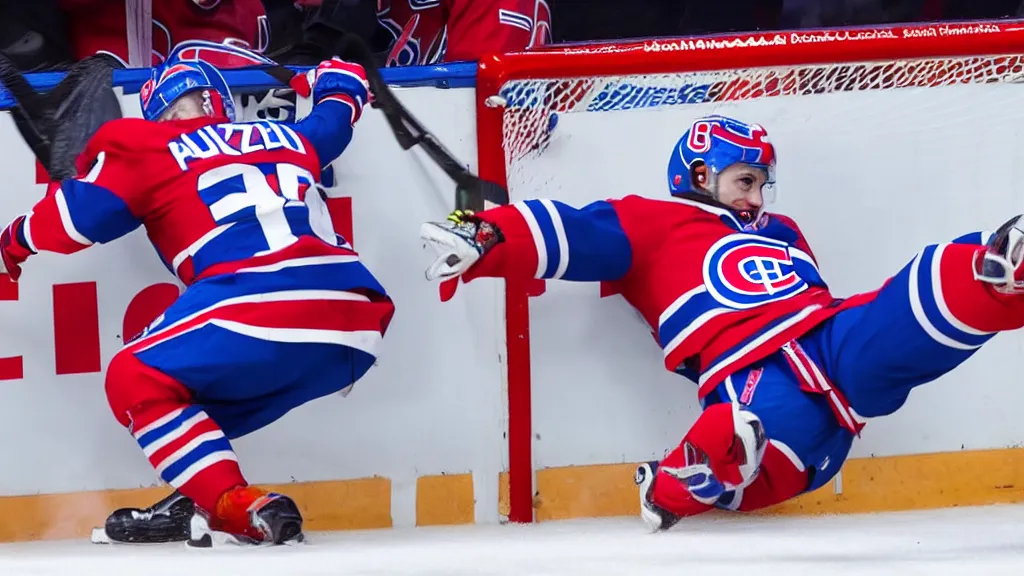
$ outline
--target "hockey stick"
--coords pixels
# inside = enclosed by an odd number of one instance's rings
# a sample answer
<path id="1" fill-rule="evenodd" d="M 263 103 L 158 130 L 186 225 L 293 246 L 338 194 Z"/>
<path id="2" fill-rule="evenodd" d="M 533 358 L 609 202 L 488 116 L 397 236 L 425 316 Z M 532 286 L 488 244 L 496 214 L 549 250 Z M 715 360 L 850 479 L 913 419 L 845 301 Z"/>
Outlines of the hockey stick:
<path id="1" fill-rule="evenodd" d="M 46 170 L 53 182 L 78 176 L 76 161 L 90 138 L 106 121 L 123 117 L 118 99 L 112 88 L 112 73 L 115 65 L 105 56 L 93 56 L 77 62 L 54 89 L 44 94 L 35 91 L 14 64 L 0 53 L 0 79 L 17 103 L 11 112 L 20 135 Z"/>
<path id="2" fill-rule="evenodd" d="M 406 151 L 419 144 L 427 154 L 456 184 L 455 209 L 480 211 L 486 209 L 486 204 L 507 205 L 510 201 L 508 191 L 499 184 L 484 180 L 472 173 L 430 132 L 425 128 L 399 100 L 384 80 L 369 48 L 363 39 L 355 35 L 347 35 L 345 39 L 347 51 L 353 60 L 364 67 L 375 99 L 374 106 L 383 112 L 400 146 Z"/>
<path id="3" fill-rule="evenodd" d="M 341 38 L 336 52 L 342 57 L 362 65 L 366 73 L 375 100 L 373 106 L 383 112 L 400 146 L 406 151 L 420 144 L 428 155 L 456 184 L 455 209 L 480 211 L 486 209 L 486 204 L 507 205 L 510 201 L 508 191 L 497 183 L 483 180 L 471 172 L 431 133 L 408 111 L 385 82 L 373 58 L 372 52 L 363 39 L 353 34 L 347 34 Z M 294 72 L 283 66 L 274 66 L 263 69 L 266 73 L 285 85 L 290 85 Z"/>

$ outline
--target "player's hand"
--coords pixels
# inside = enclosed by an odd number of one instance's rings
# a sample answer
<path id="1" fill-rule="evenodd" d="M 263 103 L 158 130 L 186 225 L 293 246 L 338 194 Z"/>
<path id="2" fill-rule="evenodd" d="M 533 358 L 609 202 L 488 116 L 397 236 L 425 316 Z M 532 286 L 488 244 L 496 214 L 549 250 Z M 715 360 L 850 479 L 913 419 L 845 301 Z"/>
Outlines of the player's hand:
<path id="1" fill-rule="evenodd" d="M 309 82 L 313 90 L 314 103 L 318 104 L 327 100 L 335 100 L 351 105 L 354 111 L 352 119 L 353 124 L 361 115 L 363 107 L 373 101 L 365 69 L 361 65 L 335 58 L 321 62 L 315 69 L 310 71 Z"/>
<path id="2" fill-rule="evenodd" d="M 0 234 L 0 274 L 5 274 L 9 276 L 10 280 L 16 282 L 19 278 L 22 272 L 20 264 L 25 261 L 32 252 L 18 241 L 17 234 L 24 222 L 26 216 L 22 215 L 14 219 Z"/>
<path id="3" fill-rule="evenodd" d="M 456 209 L 446 217 L 446 220 L 455 224 L 456 225 L 460 225 L 476 223 L 480 222 L 480 219 L 476 216 L 474 211 L 470 210 L 464 210 Z"/>
<path id="4" fill-rule="evenodd" d="M 421 227 L 421 238 L 434 248 L 439 257 L 426 269 L 425 275 L 428 280 L 442 280 L 454 278 L 465 272 L 484 254 L 503 239 L 501 232 L 495 225 L 482 220 L 470 211 L 456 210 L 449 215 L 444 222 L 425 222 Z"/>

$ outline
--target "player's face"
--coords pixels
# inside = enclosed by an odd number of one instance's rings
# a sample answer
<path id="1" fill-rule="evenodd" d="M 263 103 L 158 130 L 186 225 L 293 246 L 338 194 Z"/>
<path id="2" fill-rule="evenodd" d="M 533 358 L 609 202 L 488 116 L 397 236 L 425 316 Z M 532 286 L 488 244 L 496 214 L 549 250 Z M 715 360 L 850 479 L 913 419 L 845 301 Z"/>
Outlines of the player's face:
<path id="1" fill-rule="evenodd" d="M 719 174 L 718 181 L 718 200 L 736 210 L 743 211 L 758 212 L 764 204 L 762 189 L 767 179 L 767 174 L 762 169 L 743 164 L 734 164 Z"/>
<path id="2" fill-rule="evenodd" d="M 184 120 L 202 117 L 208 115 L 204 107 L 203 96 L 201 92 L 195 91 L 184 95 L 173 102 L 158 119 L 159 122 L 177 120 Z"/>

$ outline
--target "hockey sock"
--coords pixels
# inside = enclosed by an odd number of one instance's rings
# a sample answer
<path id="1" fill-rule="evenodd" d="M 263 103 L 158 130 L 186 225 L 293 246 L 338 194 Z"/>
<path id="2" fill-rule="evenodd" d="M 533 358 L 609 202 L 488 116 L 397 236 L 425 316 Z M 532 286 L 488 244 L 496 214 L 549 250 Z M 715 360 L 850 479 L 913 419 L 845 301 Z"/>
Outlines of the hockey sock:
<path id="1" fill-rule="evenodd" d="M 1024 326 L 1024 296 L 1000 294 L 989 284 L 977 281 L 973 276 L 974 259 L 986 248 L 964 244 L 953 244 L 927 248 L 912 264 L 910 289 L 912 307 L 916 304 L 923 315 L 945 326 L 936 326 L 960 340 L 968 342 L 982 334 L 1018 329 Z"/>
<path id="2" fill-rule="evenodd" d="M 143 363 L 125 348 L 115 355 L 107 369 L 106 392 L 113 413 L 120 423 L 128 428 L 161 478 L 206 511 L 214 513 L 219 497 L 233 487 L 246 485 L 230 443 L 222 430 L 200 407 L 193 404 L 191 391 L 172 377 Z"/>
<path id="3" fill-rule="evenodd" d="M 215 512 L 219 498 L 234 487 L 247 485 L 238 465 L 237 457 L 220 427 L 198 406 L 166 403 L 141 404 L 128 412 L 133 424 L 133 435 L 152 465 L 163 480 L 194 501 L 197 506 L 209 512 Z"/>

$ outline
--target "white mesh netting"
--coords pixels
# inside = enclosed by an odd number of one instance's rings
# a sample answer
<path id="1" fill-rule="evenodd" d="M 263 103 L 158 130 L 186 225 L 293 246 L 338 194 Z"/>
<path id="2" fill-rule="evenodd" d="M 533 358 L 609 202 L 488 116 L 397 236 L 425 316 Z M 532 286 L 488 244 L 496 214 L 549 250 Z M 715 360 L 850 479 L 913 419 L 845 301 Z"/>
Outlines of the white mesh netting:
<path id="1" fill-rule="evenodd" d="M 660 74 L 656 75 L 517 80 L 506 83 L 500 91 L 500 101 L 504 108 L 503 139 L 508 174 L 512 175 L 516 163 L 528 155 L 542 150 L 562 113 L 619 111 L 643 108 L 657 108 L 706 103 L 752 100 L 760 98 L 916 87 L 934 87 L 976 83 L 1017 82 L 1024 80 L 1024 55 L 974 57 L 949 58 L 739 69 L 703 72 Z"/>

